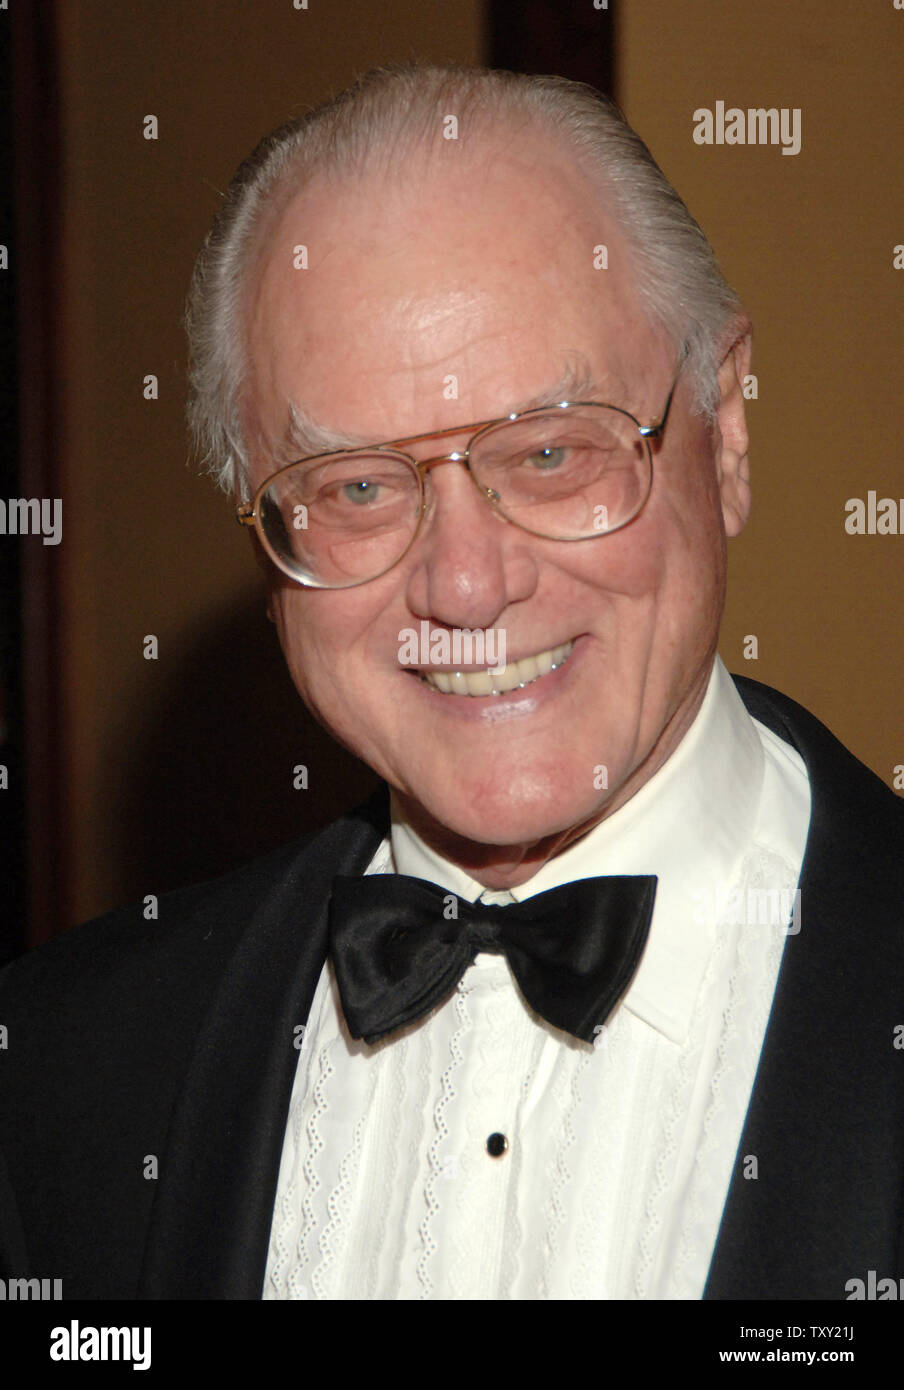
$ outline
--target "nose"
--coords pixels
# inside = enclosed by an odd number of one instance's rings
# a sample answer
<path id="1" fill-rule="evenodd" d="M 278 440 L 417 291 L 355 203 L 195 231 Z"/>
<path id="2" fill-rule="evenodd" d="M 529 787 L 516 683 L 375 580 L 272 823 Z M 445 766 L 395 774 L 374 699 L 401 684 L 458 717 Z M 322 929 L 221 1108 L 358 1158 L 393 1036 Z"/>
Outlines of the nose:
<path id="1" fill-rule="evenodd" d="M 530 597 L 537 584 L 537 569 L 530 536 L 504 520 L 491 506 L 497 494 L 479 489 L 467 468 L 467 454 L 454 451 L 423 461 L 425 511 L 420 533 L 411 552 L 407 591 L 408 606 L 416 616 L 435 620 L 449 627 L 490 628 L 509 605 Z M 454 468 L 442 468 L 445 463 L 459 464 Z"/>

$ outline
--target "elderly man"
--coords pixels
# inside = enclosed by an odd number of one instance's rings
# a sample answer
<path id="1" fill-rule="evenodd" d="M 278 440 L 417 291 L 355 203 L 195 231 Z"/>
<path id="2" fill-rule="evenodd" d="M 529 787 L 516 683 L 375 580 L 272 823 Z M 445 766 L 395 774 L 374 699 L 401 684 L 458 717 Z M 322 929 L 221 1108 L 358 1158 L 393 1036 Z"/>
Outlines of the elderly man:
<path id="1" fill-rule="evenodd" d="M 900 1023 L 901 804 L 805 710 L 760 684 L 730 677 L 715 653 L 725 592 L 726 540 L 744 527 L 750 500 L 743 385 L 750 358 L 749 325 L 695 222 L 619 113 L 586 89 L 558 79 L 412 67 L 369 74 L 351 92 L 269 137 L 238 172 L 198 263 L 191 296 L 192 424 L 212 467 L 239 495 L 238 512 L 269 575 L 269 606 L 296 688 L 320 722 L 386 780 L 382 794 L 314 837 L 212 883 L 163 898 L 156 923 L 123 909 L 12 965 L 0 985 L 1 1020 L 8 1025 L 0 1211 L 3 1257 L 10 1273 L 63 1277 L 66 1296 L 146 1298 L 847 1298 L 856 1279 L 901 1277 L 902 1071 L 895 1030 Z"/>

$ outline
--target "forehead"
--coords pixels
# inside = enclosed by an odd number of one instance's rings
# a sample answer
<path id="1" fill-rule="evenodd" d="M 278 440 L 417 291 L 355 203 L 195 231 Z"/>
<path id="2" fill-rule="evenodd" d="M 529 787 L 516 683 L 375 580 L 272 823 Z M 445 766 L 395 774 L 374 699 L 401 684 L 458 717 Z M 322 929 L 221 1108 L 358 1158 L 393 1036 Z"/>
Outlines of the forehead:
<path id="1" fill-rule="evenodd" d="M 522 132 L 521 140 L 461 147 L 462 141 L 358 177 L 318 177 L 288 200 L 263 242 L 249 294 L 248 327 L 252 392 L 260 429 L 271 442 L 282 432 L 292 401 L 319 423 L 357 439 L 397 438 L 456 423 L 465 408 L 468 419 L 492 418 L 542 396 L 570 371 L 596 378 L 612 399 L 636 376 L 636 363 L 657 354 L 657 342 L 637 300 L 629 249 L 601 185 L 597 185 L 552 141 Z M 296 266 L 298 245 L 305 246 L 307 268 Z"/>

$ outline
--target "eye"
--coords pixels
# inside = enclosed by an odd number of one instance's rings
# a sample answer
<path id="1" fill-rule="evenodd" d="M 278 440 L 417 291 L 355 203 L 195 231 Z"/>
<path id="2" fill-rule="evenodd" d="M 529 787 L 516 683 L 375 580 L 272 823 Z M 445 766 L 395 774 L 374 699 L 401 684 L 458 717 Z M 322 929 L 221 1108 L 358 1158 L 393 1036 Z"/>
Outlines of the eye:
<path id="1" fill-rule="evenodd" d="M 551 471 L 560 467 L 565 460 L 567 451 L 564 447 L 548 446 L 537 451 L 527 457 L 526 462 L 539 471 Z"/>
<path id="2" fill-rule="evenodd" d="M 353 482 L 343 485 L 341 489 L 342 495 L 345 499 L 359 506 L 374 502 L 378 497 L 380 490 L 379 484 L 367 479 L 360 479 Z"/>

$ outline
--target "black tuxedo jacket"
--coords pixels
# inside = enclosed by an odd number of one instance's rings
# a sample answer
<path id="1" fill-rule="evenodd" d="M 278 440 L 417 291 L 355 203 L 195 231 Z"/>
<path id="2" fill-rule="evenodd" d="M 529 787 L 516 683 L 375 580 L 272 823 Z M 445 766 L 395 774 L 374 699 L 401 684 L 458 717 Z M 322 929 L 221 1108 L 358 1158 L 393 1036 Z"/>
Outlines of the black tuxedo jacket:
<path id="1" fill-rule="evenodd" d="M 75 929 L 10 965 L 0 977 L 0 1104 L 0 1276 L 63 1278 L 63 1298 L 257 1299 L 261 1296 L 283 1136 L 297 1060 L 295 1028 L 305 1022 L 326 953 L 328 900 L 333 875 L 363 873 L 389 824 L 386 788 L 319 834 L 215 881 L 161 897 L 158 920 L 145 921 L 141 907 L 122 909 Z M 800 883 L 801 932 L 789 938 L 705 1294 L 709 1299 L 845 1299 L 847 1280 L 904 1276 L 904 1056 L 901 1033 L 904 1015 L 904 804 L 802 707 L 757 682 L 735 678 L 749 712 L 800 750 L 811 779 L 813 811 Z M 745 1155 L 756 1156 L 758 1177 L 744 1178 Z"/>

